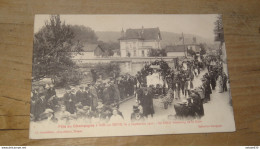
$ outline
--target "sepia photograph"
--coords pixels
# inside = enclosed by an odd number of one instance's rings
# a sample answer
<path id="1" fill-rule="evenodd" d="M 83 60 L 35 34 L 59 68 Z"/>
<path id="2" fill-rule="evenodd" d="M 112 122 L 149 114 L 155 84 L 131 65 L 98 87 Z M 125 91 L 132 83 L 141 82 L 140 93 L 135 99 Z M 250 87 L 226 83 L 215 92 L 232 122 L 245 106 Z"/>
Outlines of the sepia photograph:
<path id="1" fill-rule="evenodd" d="M 116 136 L 168 134 L 217 132 L 230 132 L 235 131 L 235 126 L 231 96 L 222 18 L 221 14 L 189 15 L 156 15 L 132 14 L 124 15 L 40 15 L 35 15 L 32 68 L 31 108 L 30 113 L 30 139 Z"/>

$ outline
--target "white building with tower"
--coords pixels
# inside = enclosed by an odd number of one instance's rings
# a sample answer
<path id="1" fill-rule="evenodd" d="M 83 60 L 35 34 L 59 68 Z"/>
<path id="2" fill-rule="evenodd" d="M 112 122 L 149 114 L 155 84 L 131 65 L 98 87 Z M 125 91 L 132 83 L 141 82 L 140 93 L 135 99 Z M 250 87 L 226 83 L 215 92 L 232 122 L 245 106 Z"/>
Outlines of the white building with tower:
<path id="1" fill-rule="evenodd" d="M 141 29 L 127 29 L 125 32 L 122 28 L 121 35 L 121 36 L 119 39 L 120 45 L 120 49 L 121 57 L 148 57 L 149 55 L 149 51 L 152 49 L 161 49 L 161 45 L 160 42 L 162 39 L 160 31 L 158 27 L 156 28 L 146 28 L 142 27 Z"/>

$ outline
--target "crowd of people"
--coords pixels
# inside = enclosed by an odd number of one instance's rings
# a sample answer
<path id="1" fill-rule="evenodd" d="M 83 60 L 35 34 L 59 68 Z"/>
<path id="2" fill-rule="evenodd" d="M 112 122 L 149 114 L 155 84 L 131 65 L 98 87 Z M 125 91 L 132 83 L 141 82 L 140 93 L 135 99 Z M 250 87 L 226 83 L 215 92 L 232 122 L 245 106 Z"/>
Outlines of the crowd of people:
<path id="1" fill-rule="evenodd" d="M 175 92 L 175 98 L 179 100 L 181 92 L 187 99 L 187 103 L 184 105 L 175 105 L 176 114 L 182 116 L 196 116 L 200 117 L 204 115 L 204 111 L 203 104 L 209 102 L 211 99 L 212 90 L 216 90 L 216 85 L 219 93 L 227 91 L 227 76 L 223 70 L 223 67 L 220 60 L 214 56 L 208 56 L 204 58 L 200 63 L 197 59 L 189 61 L 183 62 L 178 66 L 177 64 L 177 71 L 176 75 L 175 80 L 171 80 L 174 84 L 172 88 Z M 193 84 L 194 76 L 198 76 L 201 70 L 205 70 L 203 69 L 207 68 L 207 72 L 202 76 L 201 81 L 201 85 L 194 88 Z M 186 63 L 186 69 L 184 69 L 183 63 Z M 176 63 L 179 64 L 179 62 Z"/>
<path id="2" fill-rule="evenodd" d="M 184 116 L 204 116 L 204 111 L 203 104 L 210 101 L 210 94 L 212 94 L 212 90 L 217 89 L 219 93 L 227 91 L 227 76 L 224 72 L 222 66 L 221 61 L 217 58 L 213 56 L 208 56 L 199 61 L 196 59 L 174 59 L 174 66 L 172 69 L 163 59 L 155 61 L 151 63 L 146 63 L 142 69 L 134 76 L 127 74 L 109 78 L 108 80 L 101 80 L 95 77 L 91 83 L 87 83 L 85 86 L 81 86 L 77 89 L 69 86 L 65 88 L 66 92 L 60 97 L 58 97 L 55 88 L 52 84 L 46 86 L 42 89 L 36 89 L 32 91 L 31 98 L 31 121 L 39 121 L 47 119 L 54 121 L 68 121 L 74 119 L 80 119 L 86 122 L 119 122 L 124 120 L 124 116 L 119 110 L 119 102 L 134 96 L 135 95 L 137 104 L 133 106 L 133 112 L 131 115 L 131 121 L 144 121 L 150 114 L 151 118 L 155 114 L 153 100 L 156 95 L 162 96 L 163 102 L 170 104 L 175 100 L 179 101 L 183 95 L 187 99 L 186 103 L 175 104 L 174 107 L 177 115 Z M 147 86 L 147 82 L 146 77 L 154 73 L 159 73 L 161 76 L 163 81 L 163 85 Z M 195 88 L 193 84 L 194 78 L 198 76 L 207 67 L 207 71 L 201 79 L 201 85 Z M 152 68 L 156 65 L 156 69 Z M 92 71 L 92 74 L 97 73 Z"/>
<path id="3" fill-rule="evenodd" d="M 39 121 L 50 118 L 51 116 L 53 120 L 61 121 L 64 120 L 68 121 L 72 119 L 79 119 L 83 118 L 87 121 L 95 120 L 104 121 L 113 121 L 115 118 L 118 119 L 118 115 L 123 119 L 122 113 L 118 110 L 120 102 L 134 95 L 135 88 L 136 84 L 136 79 L 132 75 L 126 74 L 127 75 L 122 75 L 116 78 L 109 78 L 109 80 L 96 80 L 90 83 L 85 86 L 79 86 L 79 89 L 67 86 L 65 89 L 66 90 L 62 97 L 58 97 L 56 93 L 55 88 L 53 84 L 47 85 L 42 88 L 39 88 L 32 91 L 31 96 L 31 120 L 35 121 Z"/>

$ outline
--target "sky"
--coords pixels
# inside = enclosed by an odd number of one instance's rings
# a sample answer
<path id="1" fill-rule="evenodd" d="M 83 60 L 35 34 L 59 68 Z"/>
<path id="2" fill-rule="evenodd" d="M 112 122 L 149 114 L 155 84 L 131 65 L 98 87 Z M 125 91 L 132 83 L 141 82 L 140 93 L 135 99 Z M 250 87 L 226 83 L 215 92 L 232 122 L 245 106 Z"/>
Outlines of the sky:
<path id="1" fill-rule="evenodd" d="M 65 21 L 66 24 L 75 25 L 82 25 L 87 26 L 91 28 L 95 31 L 120 31 L 124 28 L 124 31 L 129 28 L 142 28 L 142 26 L 145 28 L 152 28 L 159 27 L 160 31 L 165 31 L 177 33 L 192 34 L 200 36 L 208 39 L 214 41 L 214 22 L 216 21 L 217 15 L 215 14 L 188 15 L 161 14 L 157 15 L 126 15 L 120 14 L 122 15 L 60 15 L 62 21 Z M 39 32 L 40 28 L 44 26 L 46 20 L 48 20 L 50 16 L 48 15 L 36 15 L 34 23 L 34 33 Z"/>

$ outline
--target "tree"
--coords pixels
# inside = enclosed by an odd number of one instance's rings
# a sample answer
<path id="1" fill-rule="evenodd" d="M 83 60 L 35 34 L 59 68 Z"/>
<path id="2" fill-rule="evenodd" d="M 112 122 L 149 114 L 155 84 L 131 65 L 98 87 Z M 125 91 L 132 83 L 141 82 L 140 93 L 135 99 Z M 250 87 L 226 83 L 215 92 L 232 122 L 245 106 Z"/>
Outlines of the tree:
<path id="1" fill-rule="evenodd" d="M 222 16 L 220 15 L 219 14 L 215 23 L 215 27 L 214 31 L 215 35 L 215 41 L 220 41 L 219 49 L 218 54 L 218 55 L 222 55 L 223 53 L 222 48 L 224 41 L 224 31 L 223 27 Z"/>
<path id="2" fill-rule="evenodd" d="M 120 46 L 118 42 L 107 42 L 99 41 L 97 42 L 98 44 L 105 52 L 103 56 L 113 56 L 114 54 L 113 50 L 117 50 L 120 49 Z"/>
<path id="3" fill-rule="evenodd" d="M 74 33 L 74 36 L 73 41 L 80 42 L 96 43 L 97 43 L 98 38 L 97 35 L 96 35 L 94 30 L 93 30 L 89 27 L 87 27 L 82 25 L 78 26 L 80 25 L 73 25 L 72 27 L 71 25 L 71 29 Z"/>
<path id="4" fill-rule="evenodd" d="M 34 79 L 39 79 L 45 77 L 51 77 L 60 76 L 66 70 L 71 70 L 75 67 L 75 63 L 71 60 L 72 52 L 78 52 L 82 50 L 82 46 L 77 42 L 73 42 L 74 34 L 72 30 L 71 31 L 71 26 L 65 24 L 65 22 L 61 22 L 60 15 L 51 15 L 49 20 L 45 24 L 41 30 L 34 35 L 34 39 L 33 66 L 33 70 L 32 74 Z"/>
<path id="5" fill-rule="evenodd" d="M 224 41 L 224 31 L 223 27 L 222 16 L 220 15 L 219 14 L 215 23 L 215 27 L 214 31 L 215 35 L 215 41 L 220 41 L 222 44 Z"/>

